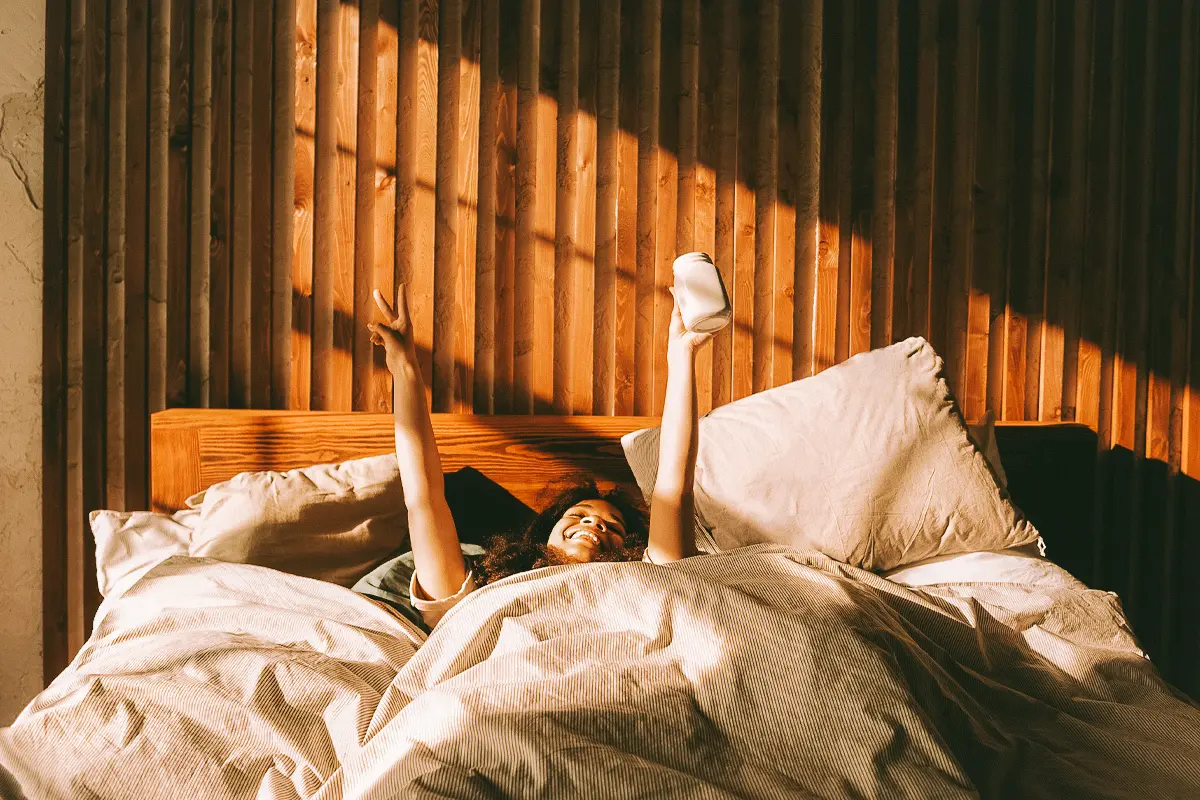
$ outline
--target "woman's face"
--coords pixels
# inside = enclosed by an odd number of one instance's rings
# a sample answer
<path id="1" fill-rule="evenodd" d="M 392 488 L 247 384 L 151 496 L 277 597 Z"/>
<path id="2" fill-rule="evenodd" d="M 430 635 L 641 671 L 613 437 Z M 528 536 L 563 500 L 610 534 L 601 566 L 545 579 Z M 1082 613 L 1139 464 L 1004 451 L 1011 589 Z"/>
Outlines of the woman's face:
<path id="1" fill-rule="evenodd" d="M 611 503 L 598 499 L 588 499 L 580 502 L 568 509 L 555 525 L 546 543 L 567 554 L 569 558 L 581 562 L 591 561 L 600 553 L 622 548 L 626 533 L 625 522 L 619 510 Z"/>

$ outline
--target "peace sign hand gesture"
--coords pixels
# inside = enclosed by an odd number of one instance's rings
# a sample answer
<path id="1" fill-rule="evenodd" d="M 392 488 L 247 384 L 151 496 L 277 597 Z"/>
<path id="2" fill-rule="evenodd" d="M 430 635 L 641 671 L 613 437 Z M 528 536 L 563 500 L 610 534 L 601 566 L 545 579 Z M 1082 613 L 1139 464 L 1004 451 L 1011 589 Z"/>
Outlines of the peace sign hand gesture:
<path id="1" fill-rule="evenodd" d="M 384 318 L 382 323 L 371 322 L 367 326 L 371 333 L 371 340 L 374 344 L 384 347 L 389 370 L 394 374 L 401 370 L 417 369 L 416 351 L 407 299 L 406 286 L 402 283 L 397 290 L 395 312 L 378 289 L 374 290 L 373 297 Z"/>

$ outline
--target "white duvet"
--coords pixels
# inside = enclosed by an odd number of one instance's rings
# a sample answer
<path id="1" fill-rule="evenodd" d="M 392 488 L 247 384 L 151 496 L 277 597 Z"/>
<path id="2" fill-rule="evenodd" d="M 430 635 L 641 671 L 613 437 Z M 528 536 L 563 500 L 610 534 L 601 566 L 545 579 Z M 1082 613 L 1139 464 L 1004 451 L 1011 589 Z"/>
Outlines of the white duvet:
<path id="1" fill-rule="evenodd" d="M 1200 797 L 1200 710 L 1166 686 L 1135 645 L 1113 596 L 1061 581 L 955 583 L 912 589 L 825 558 L 770 545 L 666 565 L 635 563 L 552 568 L 519 575 L 477 592 L 448 614 L 430 639 L 348 589 L 259 568 L 185 558 L 167 560 L 100 608 L 94 635 L 69 668 L 0 735 L 0 791 L 7 797 L 189 798 L 598 797 Z"/>

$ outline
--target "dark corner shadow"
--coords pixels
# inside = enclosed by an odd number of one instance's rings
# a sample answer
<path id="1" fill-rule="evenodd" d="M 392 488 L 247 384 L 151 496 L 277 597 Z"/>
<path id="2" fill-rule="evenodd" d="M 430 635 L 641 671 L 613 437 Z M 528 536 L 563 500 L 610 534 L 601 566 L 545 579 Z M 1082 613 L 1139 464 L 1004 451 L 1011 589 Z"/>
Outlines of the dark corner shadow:
<path id="1" fill-rule="evenodd" d="M 445 475 L 445 488 L 446 496 L 461 542 L 484 545 L 490 537 L 522 529 L 534 518 L 535 512 L 504 488 L 474 468 L 466 467 Z"/>

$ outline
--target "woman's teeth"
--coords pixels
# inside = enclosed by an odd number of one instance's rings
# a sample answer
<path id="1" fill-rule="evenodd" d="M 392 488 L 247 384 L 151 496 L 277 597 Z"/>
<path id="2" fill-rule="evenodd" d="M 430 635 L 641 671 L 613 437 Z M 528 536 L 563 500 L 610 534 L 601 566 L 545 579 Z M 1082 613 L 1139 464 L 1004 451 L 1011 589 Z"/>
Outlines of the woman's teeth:
<path id="1" fill-rule="evenodd" d="M 569 537 L 571 539 L 587 538 L 595 545 L 599 546 L 600 542 L 597 536 L 589 530 L 578 530 L 571 533 Z"/>

